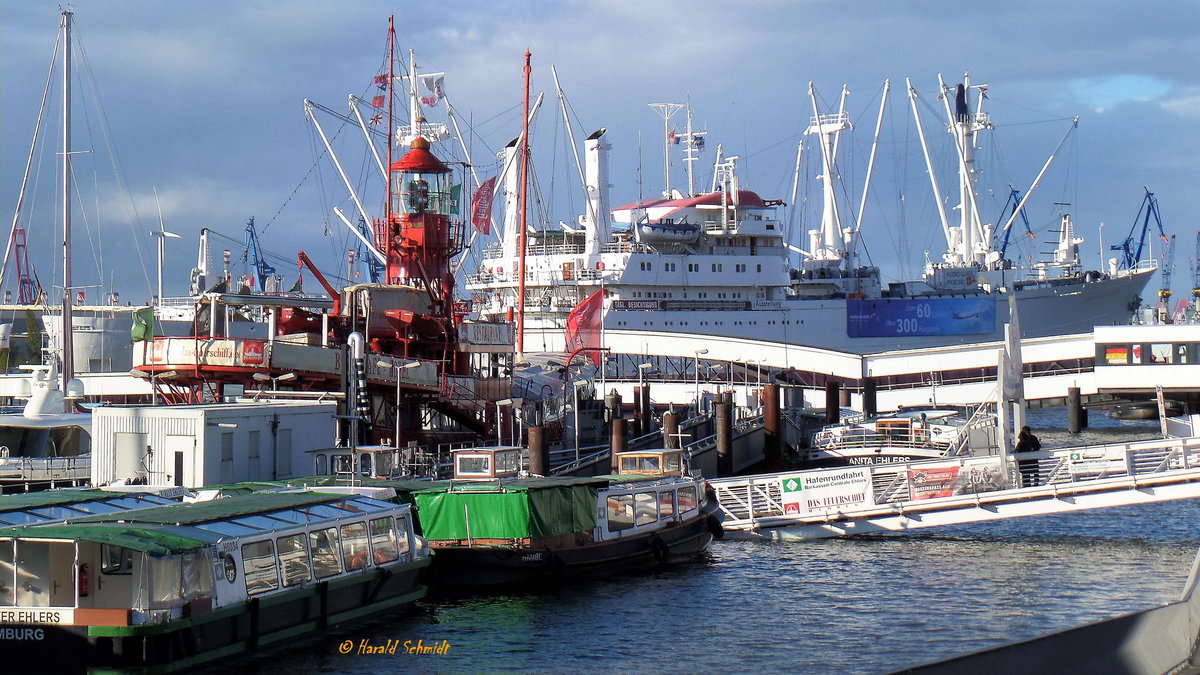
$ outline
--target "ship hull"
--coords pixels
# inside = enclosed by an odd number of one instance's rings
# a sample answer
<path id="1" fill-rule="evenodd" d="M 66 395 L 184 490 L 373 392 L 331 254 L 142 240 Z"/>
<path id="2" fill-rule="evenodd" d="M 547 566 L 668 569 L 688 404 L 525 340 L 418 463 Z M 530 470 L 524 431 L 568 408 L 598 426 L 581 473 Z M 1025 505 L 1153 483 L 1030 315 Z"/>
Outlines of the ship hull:
<path id="1" fill-rule="evenodd" d="M 1008 293 L 922 296 L 891 300 L 832 298 L 783 300 L 744 309 L 676 310 L 642 302 L 638 309 L 619 304 L 605 312 L 604 335 L 643 333 L 647 331 L 709 337 L 747 338 L 793 346 L 820 348 L 858 354 L 1003 341 L 1004 325 L 1009 322 Z M 1090 332 L 1097 325 L 1127 324 L 1151 273 L 1141 273 L 1090 282 L 1081 281 L 1029 286 L 1016 291 L 1021 333 L 1025 339 Z M 529 351 L 563 351 L 565 316 L 560 318 L 547 314 L 526 322 L 525 345 Z M 856 312 L 872 311 L 881 302 L 897 306 L 873 319 L 859 317 Z M 967 315 L 953 316 L 954 306 L 970 309 Z M 939 306 L 948 306 L 942 321 L 938 321 Z M 898 318 L 911 313 L 912 319 Z M 924 309 L 925 316 L 915 316 Z"/>

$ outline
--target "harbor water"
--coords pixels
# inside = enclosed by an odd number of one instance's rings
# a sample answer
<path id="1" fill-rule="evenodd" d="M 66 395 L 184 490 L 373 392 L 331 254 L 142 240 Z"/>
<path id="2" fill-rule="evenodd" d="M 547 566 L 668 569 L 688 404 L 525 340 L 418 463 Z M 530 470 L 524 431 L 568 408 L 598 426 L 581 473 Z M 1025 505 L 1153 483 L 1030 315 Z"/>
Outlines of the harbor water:
<path id="1" fill-rule="evenodd" d="M 801 543 L 715 542 L 705 560 L 659 573 L 583 583 L 541 592 L 432 599 L 406 615 L 332 631 L 250 657 L 243 670 L 260 673 L 346 673 L 524 671 L 679 671 L 686 667 L 708 672 L 760 670 L 817 673 L 879 673 L 1027 638 L 1177 600 L 1200 541 L 1197 531 L 1200 502 L 1193 500 L 985 523 L 915 532 Z M 1118 422 L 1092 410 L 1090 428 L 1075 438 L 1066 434 L 1063 410 L 1031 410 L 1029 422 L 1047 447 L 1152 437 L 1158 422 Z"/>

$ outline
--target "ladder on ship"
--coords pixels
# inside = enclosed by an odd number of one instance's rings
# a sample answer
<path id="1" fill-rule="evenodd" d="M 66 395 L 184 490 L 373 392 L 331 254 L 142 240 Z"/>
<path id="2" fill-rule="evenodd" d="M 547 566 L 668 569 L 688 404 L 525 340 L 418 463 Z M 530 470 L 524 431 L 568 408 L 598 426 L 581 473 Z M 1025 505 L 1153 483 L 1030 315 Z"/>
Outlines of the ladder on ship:
<path id="1" fill-rule="evenodd" d="M 711 480 L 724 518 L 723 528 L 730 538 L 781 540 L 807 540 L 869 533 L 898 532 L 932 527 L 1200 497 L 1200 436 L 1045 450 L 1013 457 L 993 455 L 790 472 Z"/>

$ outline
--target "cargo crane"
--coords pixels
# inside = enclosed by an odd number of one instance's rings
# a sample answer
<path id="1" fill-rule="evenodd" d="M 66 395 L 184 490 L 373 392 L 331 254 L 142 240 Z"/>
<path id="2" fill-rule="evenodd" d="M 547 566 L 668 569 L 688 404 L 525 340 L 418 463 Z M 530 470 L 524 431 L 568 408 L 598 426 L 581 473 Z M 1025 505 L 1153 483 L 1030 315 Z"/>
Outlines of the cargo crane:
<path id="1" fill-rule="evenodd" d="M 1158 204 L 1153 192 L 1144 186 L 1146 194 L 1129 234 L 1122 243 L 1109 247 L 1114 251 L 1121 251 L 1122 254 L 1118 262 L 1118 269 L 1134 270 L 1142 260 L 1142 252 L 1146 241 L 1146 237 L 1151 216 L 1153 216 L 1158 230 L 1159 237 L 1166 242 L 1167 238 L 1164 232 L 1158 208 Z M 1139 219 L 1141 223 L 1141 230 L 1135 243 L 1134 235 L 1138 228 Z"/>
<path id="2" fill-rule="evenodd" d="M 1200 320 L 1200 231 L 1196 232 L 1196 248 L 1195 257 L 1192 262 L 1192 276 L 1191 309 L 1192 321 Z"/>
<path id="3" fill-rule="evenodd" d="M 1157 311 L 1159 323 L 1172 323 L 1173 318 L 1171 313 L 1170 300 L 1172 293 L 1170 288 L 1174 266 L 1176 236 L 1172 234 L 1168 241 L 1167 249 L 1164 255 L 1164 265 L 1160 268 L 1161 284 L 1158 293 L 1158 300 Z"/>
<path id="4" fill-rule="evenodd" d="M 254 269 L 259 285 L 259 292 L 266 292 L 273 289 L 268 289 L 268 281 L 276 272 L 276 268 L 267 262 L 261 249 L 254 223 L 254 217 L 250 217 L 246 227 L 246 251 L 243 255 L 242 261 L 249 259 Z"/>

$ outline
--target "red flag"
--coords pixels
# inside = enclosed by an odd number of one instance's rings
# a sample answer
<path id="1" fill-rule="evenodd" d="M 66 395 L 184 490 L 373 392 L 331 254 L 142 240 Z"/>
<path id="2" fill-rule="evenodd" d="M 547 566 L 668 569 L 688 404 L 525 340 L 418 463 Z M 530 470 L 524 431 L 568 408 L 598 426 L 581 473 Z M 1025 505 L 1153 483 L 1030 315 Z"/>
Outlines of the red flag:
<path id="1" fill-rule="evenodd" d="M 576 306 L 569 314 L 565 334 L 566 351 L 570 352 L 583 347 L 600 347 L 605 289 L 600 288 Z M 589 355 L 595 365 L 600 366 L 601 356 L 599 351 L 593 351 Z"/>
<path id="2" fill-rule="evenodd" d="M 373 82 L 376 85 L 381 89 L 386 89 L 388 78 L 387 74 L 382 74 L 374 77 Z"/>
<path id="3" fill-rule="evenodd" d="M 371 105 L 376 108 L 380 108 L 384 106 L 385 100 L 385 96 L 380 95 L 376 96 L 372 100 Z"/>
<path id="4" fill-rule="evenodd" d="M 492 203 L 496 179 L 494 175 L 477 188 L 472 201 L 471 216 L 472 223 L 477 230 L 483 234 L 489 234 Z"/>

